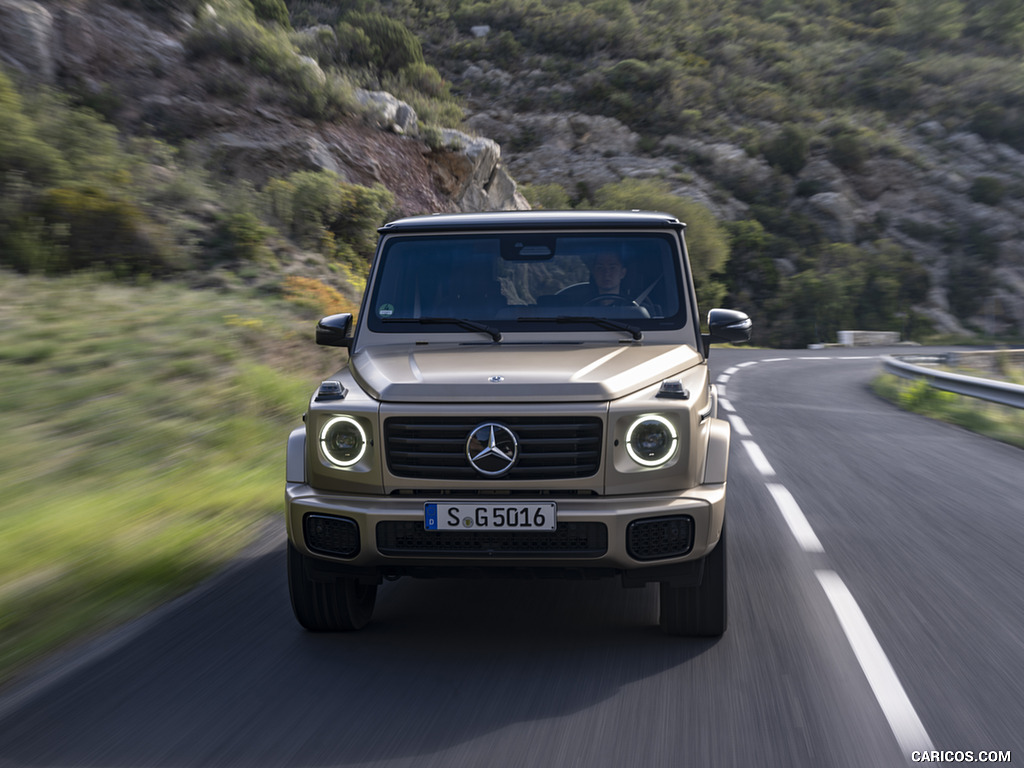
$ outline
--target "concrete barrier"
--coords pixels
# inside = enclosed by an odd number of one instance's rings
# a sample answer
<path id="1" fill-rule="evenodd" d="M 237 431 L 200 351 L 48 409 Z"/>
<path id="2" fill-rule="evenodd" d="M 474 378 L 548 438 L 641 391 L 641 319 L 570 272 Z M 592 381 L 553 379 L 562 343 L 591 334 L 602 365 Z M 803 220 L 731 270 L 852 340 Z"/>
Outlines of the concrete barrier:
<path id="1" fill-rule="evenodd" d="M 850 330 L 840 330 L 838 334 L 838 341 L 840 346 L 852 347 L 857 346 L 890 346 L 900 343 L 900 332 L 890 331 L 872 331 Z"/>

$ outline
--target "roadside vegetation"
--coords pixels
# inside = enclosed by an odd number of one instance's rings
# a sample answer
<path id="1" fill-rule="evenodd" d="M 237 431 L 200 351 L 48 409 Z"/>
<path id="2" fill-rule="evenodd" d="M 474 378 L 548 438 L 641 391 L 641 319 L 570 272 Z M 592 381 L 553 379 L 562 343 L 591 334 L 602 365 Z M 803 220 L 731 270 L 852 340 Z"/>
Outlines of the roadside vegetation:
<path id="1" fill-rule="evenodd" d="M 244 547 L 268 518 L 280 513 L 285 443 L 316 383 L 340 364 L 340 357 L 312 344 L 313 320 L 323 311 L 350 309 L 341 298 L 323 290 L 314 304 L 300 283 L 292 299 L 256 300 L 243 294 L 222 294 L 163 283 L 141 288 L 115 284 L 94 275 L 65 278 L 24 277 L 0 271 L 0 369 L 4 385 L 0 389 L 0 496 L 0 684 L 19 666 L 72 639 L 113 626 L 193 586 Z"/>
<path id="2" fill-rule="evenodd" d="M 882 374 L 874 380 L 872 386 L 876 394 L 906 410 L 949 423 L 1006 443 L 1024 448 L 1024 410 L 1009 407 L 936 389 L 923 380 L 913 381 L 888 374 Z M 969 369 L 950 370 L 955 373 L 1004 380 L 1024 385 L 1024 368 L 1006 366 L 1000 374 Z"/>

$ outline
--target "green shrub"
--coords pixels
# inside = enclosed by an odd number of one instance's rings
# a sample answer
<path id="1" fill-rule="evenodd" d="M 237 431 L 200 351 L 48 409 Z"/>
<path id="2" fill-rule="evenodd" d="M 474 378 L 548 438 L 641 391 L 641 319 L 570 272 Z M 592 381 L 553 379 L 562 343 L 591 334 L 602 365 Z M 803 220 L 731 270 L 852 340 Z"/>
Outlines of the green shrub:
<path id="1" fill-rule="evenodd" d="M 159 275 L 166 274 L 174 267 L 172 248 L 165 233 L 161 232 L 134 203 L 118 199 L 101 189 L 87 188 L 53 188 L 44 192 L 39 199 L 37 213 L 46 226 L 45 238 L 52 246 L 46 255 L 45 263 L 32 265 L 32 269 L 51 274 L 60 274 L 90 268 L 102 268 L 118 276 Z"/>
<path id="2" fill-rule="evenodd" d="M 336 78 L 327 77 L 319 67 L 300 55 L 287 31 L 280 27 L 266 28 L 244 13 L 224 14 L 205 13 L 201 15 L 185 40 L 186 51 L 193 58 L 217 56 L 244 66 L 255 73 L 268 77 L 277 82 L 284 90 L 283 99 L 303 115 L 318 119 L 330 119 L 351 109 L 351 94 Z"/>
<path id="3" fill-rule="evenodd" d="M 943 406 L 947 406 L 957 401 L 956 395 L 933 387 L 924 378 L 915 381 L 908 387 L 898 393 L 898 403 L 903 409 L 920 412 L 927 412 Z"/>
<path id="4" fill-rule="evenodd" d="M 765 158 L 768 163 L 776 167 L 784 173 L 794 176 L 800 172 L 807 163 L 810 143 L 806 132 L 798 126 L 791 124 L 786 124 L 779 133 L 765 145 L 763 152 Z"/>
<path id="5" fill-rule="evenodd" d="M 400 21 L 388 17 L 381 13 L 349 13 L 338 27 L 339 44 L 349 47 L 349 62 L 356 66 L 363 66 L 373 69 L 380 79 L 387 73 L 395 74 L 412 65 L 424 63 L 422 46 L 418 38 Z"/>
<path id="6" fill-rule="evenodd" d="M 215 233 L 215 246 L 223 259 L 234 262 L 256 262 L 267 261 L 272 254 L 266 244 L 267 239 L 274 233 L 273 229 L 267 226 L 252 212 L 245 210 L 237 210 L 222 214 L 219 218 Z"/>
<path id="7" fill-rule="evenodd" d="M 341 241 L 351 246 L 357 258 L 367 263 L 372 256 L 377 242 L 377 229 L 389 218 L 395 204 L 394 197 L 386 188 L 378 184 L 369 187 L 353 184 L 341 184 L 341 198 L 337 216 L 327 225 L 332 233 Z"/>
<path id="8" fill-rule="evenodd" d="M 567 210 L 572 208 L 571 200 L 566 190 L 559 183 L 551 183 L 547 184 L 519 184 L 518 189 L 534 209 L 561 210 Z"/>
<path id="9" fill-rule="evenodd" d="M 388 217 L 394 205 L 394 196 L 382 186 L 367 187 L 343 182 L 337 174 L 329 171 L 304 171 L 292 174 L 285 179 L 271 180 L 262 191 L 264 206 L 282 228 L 306 247 L 319 249 L 327 256 L 350 262 L 368 261 L 376 245 L 377 229 Z"/>
<path id="10" fill-rule="evenodd" d="M 5 179 L 9 174 L 22 175 L 31 183 L 43 185 L 54 183 L 68 176 L 70 171 L 59 150 L 38 137 L 38 125 L 25 112 L 22 98 L 4 71 L 0 68 L 0 183 L 6 183 Z"/>
<path id="11" fill-rule="evenodd" d="M 835 165 L 844 170 L 852 172 L 859 172 L 868 156 L 868 149 L 866 143 L 858 132 L 851 130 L 843 130 L 832 138 L 829 150 L 829 158 Z"/>
<path id="12" fill-rule="evenodd" d="M 1000 204 L 1004 198 L 1006 193 L 1006 185 L 998 178 L 987 176 L 979 176 L 974 180 L 968 193 L 973 201 L 990 206 L 996 206 Z"/>
<path id="13" fill-rule="evenodd" d="M 249 0 L 254 10 L 255 16 L 257 19 L 278 24 L 285 28 L 290 28 L 290 23 L 289 12 L 284 0 Z"/>
<path id="14" fill-rule="evenodd" d="M 409 104 L 422 122 L 427 124 L 454 128 L 460 126 L 464 118 L 464 112 L 459 100 L 450 93 L 450 85 L 433 66 L 421 62 L 407 65 L 396 73 L 387 73 L 380 82 L 383 89 Z"/>

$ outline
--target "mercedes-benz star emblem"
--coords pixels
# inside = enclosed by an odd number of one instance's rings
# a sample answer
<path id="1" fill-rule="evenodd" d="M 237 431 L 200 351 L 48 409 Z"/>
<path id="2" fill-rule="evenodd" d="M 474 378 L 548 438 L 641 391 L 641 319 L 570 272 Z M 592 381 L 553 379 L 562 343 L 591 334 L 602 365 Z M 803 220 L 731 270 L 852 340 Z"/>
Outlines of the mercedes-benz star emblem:
<path id="1" fill-rule="evenodd" d="M 469 462 L 477 471 L 486 476 L 493 477 L 504 475 L 514 466 L 518 458 L 519 445 L 516 436 L 509 428 L 497 423 L 485 423 L 475 427 L 468 437 L 466 444 L 466 455 Z"/>

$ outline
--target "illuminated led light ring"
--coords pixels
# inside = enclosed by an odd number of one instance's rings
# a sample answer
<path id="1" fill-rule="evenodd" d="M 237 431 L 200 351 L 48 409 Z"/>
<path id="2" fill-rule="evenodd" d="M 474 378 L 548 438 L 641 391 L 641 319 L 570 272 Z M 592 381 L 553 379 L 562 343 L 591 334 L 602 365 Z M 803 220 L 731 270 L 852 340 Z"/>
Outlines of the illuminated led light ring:
<path id="1" fill-rule="evenodd" d="M 342 415 L 333 417 L 327 421 L 320 433 L 320 441 L 321 449 L 325 457 L 334 465 L 341 468 L 348 468 L 359 462 L 365 454 L 368 443 L 364 429 L 354 418 Z M 327 444 L 327 435 L 332 426 L 340 422 L 352 425 L 358 433 L 360 441 L 360 448 L 358 453 L 354 458 L 343 461 L 338 460 L 331 452 Z"/>
<path id="2" fill-rule="evenodd" d="M 677 442 L 677 433 L 670 420 L 655 414 L 647 414 L 636 419 L 627 432 L 625 441 L 628 456 L 640 465 L 650 467 L 659 466 L 670 460 L 675 453 Z M 641 457 L 634 450 L 631 442 L 636 429 L 642 424 L 650 421 L 655 421 L 665 427 L 671 439 L 669 447 L 663 457 L 653 460 Z"/>

